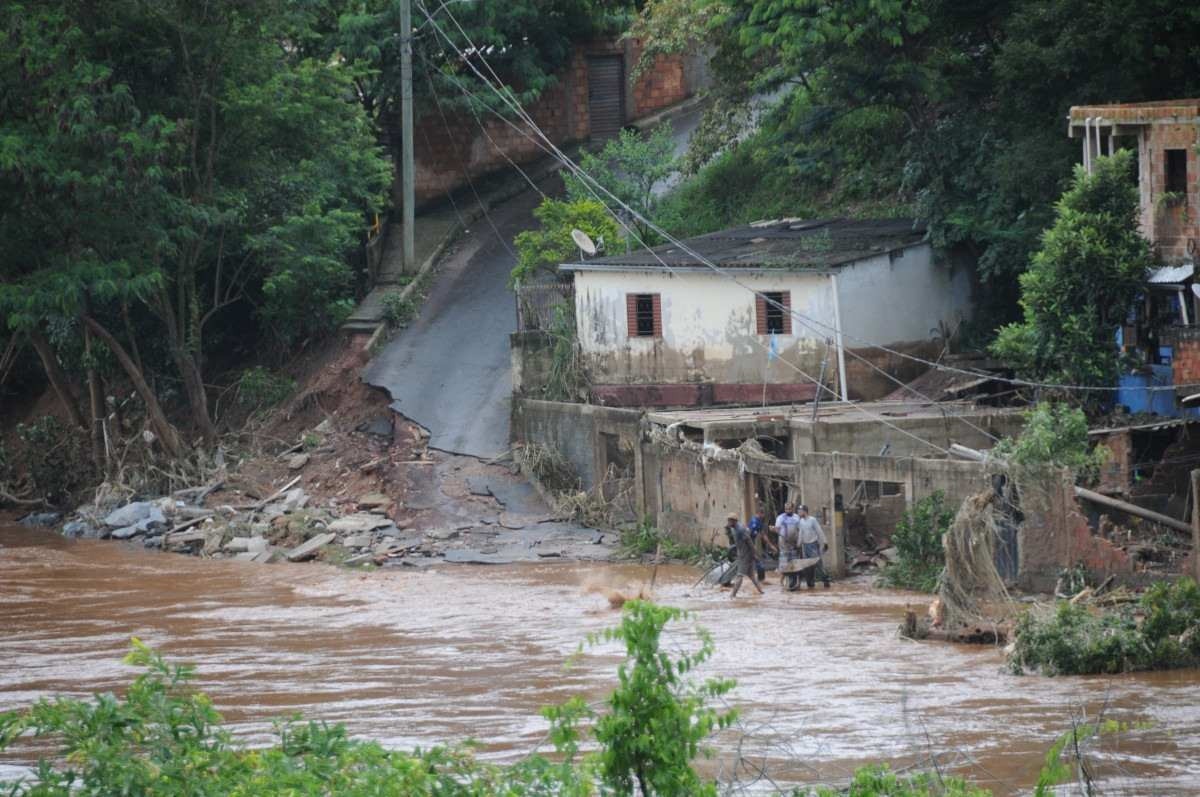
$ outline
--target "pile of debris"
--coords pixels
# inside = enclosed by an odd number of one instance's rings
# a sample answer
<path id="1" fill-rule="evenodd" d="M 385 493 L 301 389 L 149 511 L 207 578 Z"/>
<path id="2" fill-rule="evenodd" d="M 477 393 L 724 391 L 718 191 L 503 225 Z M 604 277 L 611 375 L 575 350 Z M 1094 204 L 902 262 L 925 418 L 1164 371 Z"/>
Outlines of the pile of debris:
<path id="1" fill-rule="evenodd" d="M 392 499 L 380 493 L 363 494 L 354 502 L 351 513 L 338 516 L 335 509 L 310 507 L 310 496 L 298 484 L 298 476 L 263 500 L 250 504 L 204 504 L 207 498 L 221 491 L 220 482 L 204 488 L 178 491 L 171 496 L 151 501 L 135 501 L 103 514 L 92 506 L 81 507 L 61 529 L 66 536 L 124 540 L 141 540 L 146 547 L 213 558 L 231 558 L 256 562 L 302 561 L 318 557 L 348 564 L 372 563 L 383 564 L 388 560 L 412 554 L 434 555 L 434 548 L 425 544 L 425 535 L 410 531 L 411 522 L 392 520 L 389 514 L 396 507 Z"/>

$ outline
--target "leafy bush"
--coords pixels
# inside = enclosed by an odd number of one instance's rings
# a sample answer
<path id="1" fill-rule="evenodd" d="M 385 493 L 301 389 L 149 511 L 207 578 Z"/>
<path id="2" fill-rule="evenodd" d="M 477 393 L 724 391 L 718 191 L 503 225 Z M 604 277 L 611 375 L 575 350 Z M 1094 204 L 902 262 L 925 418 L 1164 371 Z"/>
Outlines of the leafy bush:
<path id="1" fill-rule="evenodd" d="M 242 405 L 254 409 L 261 409 L 279 404 L 288 398 L 296 389 L 296 382 L 285 375 L 276 373 L 259 366 L 244 371 L 238 380 L 235 393 L 237 402 Z"/>
<path id="2" fill-rule="evenodd" d="M 397 328 L 406 326 L 418 313 L 418 305 L 412 295 L 405 296 L 399 291 L 386 293 L 382 299 L 383 309 L 383 319 L 391 326 Z"/>
<path id="3" fill-rule="evenodd" d="M 1186 578 L 1171 584 L 1159 583 L 1146 592 L 1135 607 L 1097 614 L 1082 606 L 1061 602 L 1051 616 L 1040 617 L 1030 610 L 1022 616 L 1016 628 L 1014 648 L 1008 663 L 1014 672 L 1041 671 L 1047 675 L 1117 673 L 1139 670 L 1164 669 L 1200 665 L 1200 589 L 1193 580 Z"/>
<path id="4" fill-rule="evenodd" d="M 31 478 L 35 492 L 53 504 L 65 503 L 81 490 L 94 484 L 95 470 L 86 433 L 75 427 L 60 422 L 56 417 L 47 415 L 27 424 L 18 424 L 16 430 L 21 446 L 13 455 L 8 471 L 16 479 L 26 474 Z"/>
<path id="5" fill-rule="evenodd" d="M 941 776 L 922 772 L 910 775 L 903 775 L 893 772 L 886 766 L 871 766 L 857 770 L 848 790 L 819 789 L 816 797 L 930 797 L 935 794 L 944 797 L 988 797 L 989 791 L 973 787 L 961 778 Z"/>
<path id="6" fill-rule="evenodd" d="M 724 555 L 724 551 L 719 548 L 698 544 L 692 545 L 682 544 L 663 534 L 654 524 L 651 518 L 647 517 L 638 523 L 622 527 L 620 537 L 620 549 L 625 556 L 636 557 L 661 551 L 665 557 L 693 563 L 715 561 Z"/>
<path id="7" fill-rule="evenodd" d="M 947 507 L 944 493 L 938 491 L 918 501 L 900 519 L 891 540 L 897 554 L 897 561 L 887 564 L 880 576 L 880 583 L 884 586 L 934 592 L 945 564 L 943 538 L 953 521 L 954 512 Z"/>
<path id="8" fill-rule="evenodd" d="M 1003 439 L 993 450 L 994 455 L 1027 471 L 1033 477 L 1044 475 L 1048 470 L 1065 467 L 1073 471 L 1080 482 L 1094 481 L 1110 453 L 1107 448 L 1098 447 L 1094 450 L 1089 450 L 1087 419 L 1082 410 L 1061 403 L 1040 402 L 1025 413 L 1025 424 L 1018 437 Z"/>
<path id="9" fill-rule="evenodd" d="M 579 250 L 572 237 L 572 230 L 579 229 L 591 237 L 594 242 L 612 245 L 619 239 L 619 229 L 603 203 L 590 199 L 575 199 L 563 201 L 546 198 L 533 212 L 540 224 L 540 228 L 519 233 L 513 240 L 519 261 L 510 274 L 510 285 L 530 281 L 540 273 L 553 275 L 560 264 L 577 259 Z"/>

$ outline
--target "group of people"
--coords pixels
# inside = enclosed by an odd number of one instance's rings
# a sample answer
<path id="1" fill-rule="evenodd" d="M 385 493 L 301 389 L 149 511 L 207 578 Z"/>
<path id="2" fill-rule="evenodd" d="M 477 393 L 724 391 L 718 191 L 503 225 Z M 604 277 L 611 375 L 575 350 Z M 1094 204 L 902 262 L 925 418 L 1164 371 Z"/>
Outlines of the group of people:
<path id="1" fill-rule="evenodd" d="M 735 573 L 731 598 L 736 597 L 744 578 L 748 578 L 755 589 L 762 595 L 761 584 L 765 582 L 766 568 L 764 560 L 766 552 L 777 554 L 782 587 L 787 590 L 797 590 L 802 574 L 809 589 L 815 587 L 816 578 L 820 577 L 825 587 L 830 587 L 830 580 L 819 559 L 828 548 L 825 534 L 818 520 L 809 514 L 807 506 L 802 504 L 797 508 L 789 502 L 773 524 L 767 525 L 764 511 L 761 506 L 747 524 L 743 525 L 736 513 L 729 513 L 726 524 L 726 533 L 734 553 Z M 816 563 L 798 572 L 787 572 L 787 563 L 816 558 Z"/>

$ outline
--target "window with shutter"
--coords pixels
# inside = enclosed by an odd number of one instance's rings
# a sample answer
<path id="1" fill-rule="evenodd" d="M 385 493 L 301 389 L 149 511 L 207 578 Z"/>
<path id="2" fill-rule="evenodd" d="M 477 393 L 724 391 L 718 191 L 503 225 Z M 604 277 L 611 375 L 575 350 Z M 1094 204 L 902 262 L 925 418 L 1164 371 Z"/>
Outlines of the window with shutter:
<path id="1" fill-rule="evenodd" d="M 627 329 L 629 337 L 662 337 L 661 299 L 659 294 L 627 294 Z"/>
<path id="2" fill-rule="evenodd" d="M 787 335 L 792 334 L 791 304 L 789 291 L 775 292 L 764 292 L 756 297 L 756 318 L 757 334 L 762 335 L 776 334 Z"/>

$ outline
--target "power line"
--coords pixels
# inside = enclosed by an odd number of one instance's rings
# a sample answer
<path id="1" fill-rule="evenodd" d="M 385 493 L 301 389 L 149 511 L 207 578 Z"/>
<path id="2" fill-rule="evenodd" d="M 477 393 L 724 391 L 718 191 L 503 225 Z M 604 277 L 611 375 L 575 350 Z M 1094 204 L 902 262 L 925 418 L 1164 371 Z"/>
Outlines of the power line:
<path id="1" fill-rule="evenodd" d="M 989 373 L 956 367 L 933 361 L 857 337 L 823 321 L 805 315 L 771 300 L 761 292 L 745 284 L 730 272 L 716 265 L 634 209 L 582 170 L 557 148 L 518 103 L 493 85 L 479 70 L 433 19 L 423 5 L 417 3 L 428 20 L 467 65 L 506 105 L 531 126 L 547 143 L 550 151 L 582 181 L 592 183 L 638 221 L 692 258 L 795 318 L 809 321 L 865 346 L 942 371 L 1024 387 L 1069 391 L 1118 392 L 1122 387 L 1061 384 L 997 376 Z M 497 82 L 503 85 L 502 81 L 454 15 L 446 8 L 448 18 L 453 22 Z M 1147 386 L 1139 389 L 1150 391 L 1175 390 L 1179 388 L 1200 388 L 1200 383 L 1182 385 L 1162 386 Z M 639 237 L 639 245 L 651 250 Z"/>
<path id="2" fill-rule="evenodd" d="M 598 189 L 608 195 L 623 208 L 671 241 L 673 239 L 639 214 L 588 174 L 559 150 L 521 106 L 502 91 L 496 88 L 488 78 L 480 73 L 478 69 L 466 59 L 465 55 L 433 19 L 423 7 L 418 4 L 434 27 L 460 56 L 471 70 L 512 110 L 535 131 L 546 144 L 543 149 L 555 157 L 573 173 L 578 176 L 582 184 L 626 230 L 638 243 L 657 259 L 662 266 L 671 274 L 677 273 L 656 252 L 643 241 L 636 231 L 630 227 L 621 219 L 619 215 L 612 212 L 596 191 Z M 854 404 L 862 412 L 877 421 L 893 428 L 943 453 L 948 454 L 946 450 L 930 442 L 908 432 Z M 791 308 L 785 308 L 782 304 L 772 301 L 759 292 L 742 284 L 733 277 L 734 282 L 750 291 L 755 295 L 763 298 L 788 313 Z M 821 383 L 792 364 L 784 360 L 787 365 L 817 385 L 818 389 L 830 390 Z M 458 22 L 451 12 L 447 11 L 447 15 L 455 24 L 466 39 L 469 45 L 478 52 L 470 37 Z M 955 416 L 972 428 L 995 440 L 995 436 L 977 426 L 961 416 Z M 500 83 L 499 78 L 486 59 L 481 53 L 480 58 L 494 78 Z M 720 274 L 725 275 L 723 271 L 709 262 L 708 265 Z M 794 314 L 806 327 L 805 317 L 799 314 Z M 482 103 L 491 110 L 495 111 L 488 103 Z M 525 135 L 518 126 L 512 125 L 517 130 Z M 925 397 L 932 405 L 937 403 Z M 835 400 L 841 398 L 834 393 Z"/>

